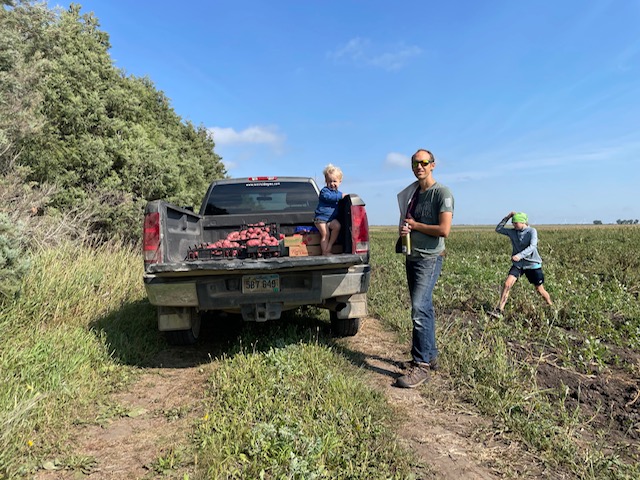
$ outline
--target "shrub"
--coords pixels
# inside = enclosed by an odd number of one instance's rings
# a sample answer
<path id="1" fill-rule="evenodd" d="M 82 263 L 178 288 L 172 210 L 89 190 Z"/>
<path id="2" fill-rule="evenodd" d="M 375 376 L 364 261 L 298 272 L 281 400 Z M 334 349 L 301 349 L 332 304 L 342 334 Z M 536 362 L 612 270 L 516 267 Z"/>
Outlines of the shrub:
<path id="1" fill-rule="evenodd" d="M 12 223 L 8 215 L 0 212 L 0 304 L 1 304 L 16 297 L 19 293 L 22 279 L 27 273 L 29 268 L 29 258 L 26 251 L 26 247 L 20 223 Z"/>

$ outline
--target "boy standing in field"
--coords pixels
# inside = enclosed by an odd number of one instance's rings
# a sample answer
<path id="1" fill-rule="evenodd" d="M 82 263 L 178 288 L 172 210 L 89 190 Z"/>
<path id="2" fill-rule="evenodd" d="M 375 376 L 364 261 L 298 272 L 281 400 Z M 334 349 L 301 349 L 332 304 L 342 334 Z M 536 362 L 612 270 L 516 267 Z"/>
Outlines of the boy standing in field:
<path id="1" fill-rule="evenodd" d="M 319 196 L 319 202 L 315 211 L 315 217 L 314 222 L 321 236 L 321 247 L 322 255 L 330 255 L 332 247 L 337 239 L 341 226 L 337 219 L 338 209 L 337 210 L 338 202 L 345 196 L 338 189 L 342 181 L 343 174 L 340 168 L 330 164 L 325 167 L 323 173 L 325 178 L 326 186 L 321 189 Z"/>
<path id="2" fill-rule="evenodd" d="M 528 225 L 528 216 L 524 213 L 511 212 L 504 217 L 496 227 L 496 232 L 508 236 L 512 244 L 512 265 L 503 287 L 498 307 L 489 313 L 493 317 L 499 318 L 502 314 L 512 287 L 523 273 L 531 284 L 535 286 L 536 290 L 543 298 L 548 305 L 553 305 L 549 294 L 544 287 L 544 277 L 542 269 L 542 260 L 537 249 L 538 237 L 536 229 Z M 505 224 L 512 218 L 513 228 L 505 228 Z"/>

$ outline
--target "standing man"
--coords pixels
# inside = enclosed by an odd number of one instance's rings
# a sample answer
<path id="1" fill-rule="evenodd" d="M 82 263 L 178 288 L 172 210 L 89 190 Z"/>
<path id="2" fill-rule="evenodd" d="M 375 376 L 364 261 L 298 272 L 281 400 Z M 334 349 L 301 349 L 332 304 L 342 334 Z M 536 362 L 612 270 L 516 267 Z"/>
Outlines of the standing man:
<path id="1" fill-rule="evenodd" d="M 413 323 L 411 361 L 406 364 L 406 373 L 396 380 L 396 385 L 403 388 L 415 388 L 429 379 L 430 370 L 436 370 L 438 352 L 436 342 L 435 313 L 432 301 L 432 293 L 441 271 L 445 253 L 445 239 L 450 233 L 454 208 L 454 198 L 449 188 L 437 182 L 433 177 L 433 171 L 436 166 L 436 160 L 433 154 L 427 150 L 419 149 L 411 158 L 412 171 L 417 180 L 399 193 L 400 223 L 399 232 L 401 236 L 409 235 L 411 248 L 406 260 L 406 272 L 411 302 L 411 315 Z"/>

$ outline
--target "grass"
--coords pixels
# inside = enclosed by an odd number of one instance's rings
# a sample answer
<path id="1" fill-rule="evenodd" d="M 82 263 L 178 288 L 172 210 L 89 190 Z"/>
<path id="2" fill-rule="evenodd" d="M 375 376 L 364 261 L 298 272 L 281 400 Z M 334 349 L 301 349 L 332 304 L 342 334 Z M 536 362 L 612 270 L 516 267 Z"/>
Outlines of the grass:
<path id="1" fill-rule="evenodd" d="M 630 361 L 634 355 L 620 357 L 619 352 L 637 350 L 640 345 L 640 306 L 637 299 L 640 288 L 640 260 L 637 253 L 640 242 L 640 228 L 623 226 L 616 228 L 539 228 L 539 248 L 543 258 L 547 289 L 556 305 L 548 309 L 526 281 L 518 282 L 512 291 L 504 319 L 495 321 L 483 313 L 496 304 L 509 266 L 510 246 L 508 240 L 497 235 L 492 229 L 470 228 L 455 230 L 447 241 L 448 253 L 443 272 L 434 292 L 434 303 L 439 314 L 439 344 L 443 362 L 457 390 L 483 413 L 497 419 L 506 431 L 524 443 L 551 468 L 559 468 L 579 478 L 638 478 L 640 474 L 637 452 L 629 454 L 627 445 L 613 445 L 608 431 L 591 425 L 590 413 L 571 401 L 567 385 L 549 389 L 538 385 L 538 366 L 551 354 L 556 366 L 575 376 L 588 374 L 594 376 L 616 368 L 637 378 L 639 365 Z M 411 335 L 411 323 L 404 277 L 403 259 L 392 252 L 396 236 L 394 229 L 375 231 L 372 243 L 373 280 L 369 294 L 371 311 L 407 339 Z M 628 439 L 631 443 L 639 428 L 631 421 Z"/>
<path id="2" fill-rule="evenodd" d="M 399 448 L 391 427 L 393 415 L 380 393 L 373 391 L 362 382 L 361 373 L 346 359 L 337 353 L 320 336 L 291 344 L 286 342 L 301 335 L 276 328 L 258 338 L 265 345 L 260 352 L 250 348 L 236 352 L 223 359 L 210 378 L 206 414 L 198 426 L 196 437 L 199 446 L 200 460 L 206 466 L 204 478 L 289 478 L 293 479 L 350 478 L 356 479 L 385 478 L 411 478 L 409 456 Z"/>
<path id="3" fill-rule="evenodd" d="M 0 311 L 0 370 L 2 377 L 0 389 L 0 477 L 23 474 L 45 458 L 65 449 L 66 433 L 73 422 L 91 410 L 92 405 L 129 380 L 133 371 L 113 356 L 114 349 L 105 331 L 95 327 L 118 311 L 122 305 L 140 302 L 144 294 L 140 281 L 142 270 L 138 252 L 107 247 L 96 251 L 67 244 L 57 248 L 35 252 L 30 273 L 24 282 L 22 295 L 13 303 L 5 304 Z M 152 316 L 148 311 L 145 316 L 134 318 L 148 329 L 153 328 Z M 133 352 L 137 345 L 131 345 L 127 348 Z"/>
<path id="4" fill-rule="evenodd" d="M 146 302 L 142 281 L 142 265 L 140 252 L 108 246 L 97 250 L 68 244 L 34 253 L 32 269 L 23 286 L 23 293 L 15 302 L 2 306 L 0 321 L 0 426 L 0 478 L 25 477 L 41 467 L 89 472 L 96 464 L 96 459 L 75 454 L 68 440 L 74 424 L 107 424 L 110 417 L 127 416 L 127 410 L 111 402 L 108 394 L 126 387 L 145 363 L 166 346 L 156 327 L 155 310 Z M 381 395 L 365 385 L 359 370 L 331 347 L 326 312 L 304 312 L 305 321 L 291 323 L 248 326 L 238 341 L 225 346 L 224 355 L 211 361 L 215 367 L 204 401 L 209 415 L 193 425 L 193 444 L 173 446 L 149 466 L 155 473 L 164 474 L 196 465 L 196 476 L 207 478 L 259 478 L 263 469 L 268 478 L 370 478 L 380 471 L 387 478 L 412 478 L 410 456 L 401 450 L 390 425 L 392 414 Z M 306 320 L 310 316 L 319 320 L 310 326 Z M 174 411 L 163 413 L 168 417 L 182 414 Z"/>
<path id="5" fill-rule="evenodd" d="M 556 305 L 547 309 L 532 287 L 522 280 L 513 288 L 504 319 L 492 320 L 484 312 L 495 305 L 509 264 L 509 243 L 489 228 L 456 228 L 447 242 L 449 253 L 434 295 L 442 369 L 459 402 L 467 402 L 492 419 L 499 436 L 521 443 L 551 471 L 559 471 L 572 478 L 640 478 L 640 467 L 634 450 L 617 442 L 626 434 L 613 438 L 610 429 L 593 421 L 600 412 L 584 410 L 587 392 L 561 382 L 554 386 L 542 384 L 540 375 L 552 359 L 554 371 L 595 380 L 612 372 L 638 379 L 640 367 L 628 353 L 640 348 L 639 262 L 640 228 L 632 226 L 601 228 L 538 228 L 547 287 Z M 286 323 L 247 326 L 213 361 L 203 402 L 205 415 L 193 421 L 192 444 L 171 446 L 150 468 L 162 476 L 188 465 L 198 478 L 411 478 L 414 461 L 399 445 L 393 429 L 393 413 L 382 396 L 365 385 L 361 371 L 336 350 L 326 332 L 326 312 L 311 311 L 297 314 Z M 109 393 L 126 387 L 141 366 L 167 345 L 156 330 L 154 309 L 146 301 L 141 279 L 142 262 L 138 251 L 107 246 L 97 250 L 67 244 L 34 252 L 31 272 L 24 282 L 22 296 L 0 309 L 0 478 L 24 477 L 48 461 L 77 471 L 90 470 L 96 459 L 75 455 L 67 442 L 73 423 L 104 423 L 107 417 L 127 414 L 109 401 Z M 395 229 L 372 228 L 372 280 L 369 295 L 369 310 L 398 332 L 402 342 L 410 339 L 411 325 L 402 257 L 394 253 Z M 436 399 L 441 393 L 424 386 L 420 392 Z M 631 439 L 638 428 L 631 420 L 626 433 Z M 184 415 L 179 411 L 170 411 L 166 417 Z"/>

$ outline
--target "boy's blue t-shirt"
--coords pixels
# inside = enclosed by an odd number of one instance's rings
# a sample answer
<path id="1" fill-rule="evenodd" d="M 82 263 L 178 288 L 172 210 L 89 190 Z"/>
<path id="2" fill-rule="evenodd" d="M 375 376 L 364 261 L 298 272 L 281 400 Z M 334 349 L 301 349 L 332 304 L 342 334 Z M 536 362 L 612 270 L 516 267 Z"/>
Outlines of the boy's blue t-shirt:
<path id="1" fill-rule="evenodd" d="M 338 209 L 337 211 L 338 202 L 342 199 L 343 195 L 339 190 L 332 190 L 326 186 L 321 189 L 319 196 L 319 201 L 315 213 L 315 219 L 322 221 L 329 222 L 337 217 Z"/>

